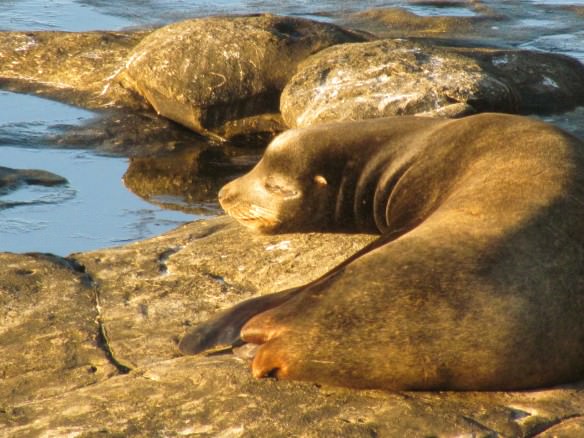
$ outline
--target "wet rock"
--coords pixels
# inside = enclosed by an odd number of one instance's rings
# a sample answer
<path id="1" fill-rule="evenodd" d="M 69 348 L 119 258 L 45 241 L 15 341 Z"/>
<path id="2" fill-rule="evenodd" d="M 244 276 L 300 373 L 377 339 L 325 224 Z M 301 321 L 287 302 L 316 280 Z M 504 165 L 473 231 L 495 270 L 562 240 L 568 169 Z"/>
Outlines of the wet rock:
<path id="1" fill-rule="evenodd" d="M 175 346 L 178 337 L 193 324 L 226 307 L 251 296 L 302 284 L 320 275 L 374 238 L 374 236 L 326 234 L 257 235 L 223 217 L 204 222 L 188 224 L 162 236 L 122 247 L 72 255 L 67 259 L 37 255 L 2 254 L 0 277 L 0 340 L 3 356 L 0 366 L 0 436 L 194 436 L 199 435 L 271 437 L 277 435 L 308 436 L 528 436 L 581 432 L 584 396 L 583 383 L 537 391 L 512 392 L 404 392 L 360 391 L 318 386 L 310 383 L 252 379 L 248 365 L 230 354 L 180 357 Z"/>
<path id="2" fill-rule="evenodd" d="M 457 52 L 474 59 L 486 70 L 506 83 L 519 95 L 519 106 L 518 111 L 523 114 L 541 114 L 568 111 L 584 104 L 584 65 L 576 59 L 563 55 L 536 51 L 522 50 L 503 50 L 483 48 L 469 49 L 460 48 Z"/>
<path id="3" fill-rule="evenodd" d="M 22 185 L 30 185 L 53 186 L 67 184 L 68 182 L 66 178 L 44 170 L 28 169 L 14 169 L 0 166 L 0 194 L 3 194 L 10 190 L 13 190 Z"/>
<path id="4" fill-rule="evenodd" d="M 560 55 L 528 51 L 442 47 L 414 40 L 395 39 L 343 45 L 324 50 L 303 62 L 282 93 L 281 110 L 285 122 L 292 127 L 302 127 L 329 121 L 354 120 L 394 115 L 414 115 L 456 117 L 475 112 L 492 111 L 516 113 L 546 113 L 569 110 L 584 103 L 584 66 L 576 60 Z"/>
<path id="5" fill-rule="evenodd" d="M 393 37 L 421 37 L 455 38 L 471 36 L 479 32 L 484 35 L 492 23 L 504 19 L 500 15 L 479 1 L 471 1 L 457 2 L 425 1 L 419 2 L 411 1 L 412 6 L 428 6 L 445 8 L 446 13 L 437 15 L 423 16 L 402 8 L 375 8 L 353 14 L 342 20 L 342 24 L 361 29 L 367 29 L 384 38 Z M 468 9 L 468 15 L 460 16 L 447 15 L 447 7 L 462 7 Z"/>
<path id="6" fill-rule="evenodd" d="M 78 126 L 64 126 L 57 134 L 49 136 L 45 141 L 57 148 L 71 148 L 94 149 L 102 153 L 130 157 L 138 157 L 155 156 L 186 147 L 194 143 L 201 143 L 207 141 L 203 137 L 184 127 L 148 111 L 129 111 L 122 109 L 101 112 L 98 116 Z"/>
<path id="7" fill-rule="evenodd" d="M 331 45 L 347 42 L 362 41 L 364 37 L 333 25 L 296 18 L 267 15 L 238 17 L 216 17 L 190 20 L 165 26 L 146 37 L 131 53 L 125 68 L 117 77 L 123 85 L 143 96 L 159 113 L 200 133 L 229 137 L 245 132 L 282 130 L 282 124 L 277 113 L 280 92 L 295 70 L 298 63 L 307 56 Z"/>
<path id="8" fill-rule="evenodd" d="M 123 32 L 40 32 L 0 32 L 0 87 L 8 90 L 33 93 L 90 109 L 120 106 L 134 108 L 140 108 L 144 106 L 143 102 L 116 83 L 112 83 L 113 76 L 123 66 L 129 52 L 149 31 Z"/>

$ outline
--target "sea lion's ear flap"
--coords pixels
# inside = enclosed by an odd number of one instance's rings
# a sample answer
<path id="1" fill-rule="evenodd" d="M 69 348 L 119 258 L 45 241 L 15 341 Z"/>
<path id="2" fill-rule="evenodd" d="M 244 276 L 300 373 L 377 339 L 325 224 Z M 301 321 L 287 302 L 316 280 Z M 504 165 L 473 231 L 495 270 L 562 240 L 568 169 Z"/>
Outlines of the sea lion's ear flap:
<path id="1" fill-rule="evenodd" d="M 314 182 L 320 187 L 324 187 L 328 185 L 328 183 L 325 177 L 321 175 L 316 175 L 314 178 Z"/>

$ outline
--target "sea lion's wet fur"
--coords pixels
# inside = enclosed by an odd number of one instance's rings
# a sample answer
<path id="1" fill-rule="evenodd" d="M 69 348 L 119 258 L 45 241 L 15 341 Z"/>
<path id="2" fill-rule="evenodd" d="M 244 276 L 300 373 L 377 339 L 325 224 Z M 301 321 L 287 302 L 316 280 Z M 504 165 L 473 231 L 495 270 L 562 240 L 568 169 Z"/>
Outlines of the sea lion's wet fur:
<path id="1" fill-rule="evenodd" d="M 294 379 L 361 388 L 486 390 L 535 388 L 576 380 L 584 376 L 584 144 L 575 138 L 550 125 L 515 116 L 487 114 L 456 120 L 440 120 L 406 117 L 333 124 L 286 132 L 269 146 L 262 160 L 250 173 L 226 185 L 219 197 L 227 212 L 234 203 L 254 205 L 272 212 L 271 227 L 248 220 L 245 224 L 267 232 L 321 229 L 382 232 L 380 239 L 326 275 L 304 287 L 255 299 L 241 319 L 237 306 L 193 331 L 206 334 L 196 342 L 187 334 L 180 346 L 184 352 L 198 352 L 216 339 L 232 342 L 240 328 L 243 341 L 260 345 L 252 365 L 254 375 Z M 233 336 L 220 337 L 230 329 Z"/>

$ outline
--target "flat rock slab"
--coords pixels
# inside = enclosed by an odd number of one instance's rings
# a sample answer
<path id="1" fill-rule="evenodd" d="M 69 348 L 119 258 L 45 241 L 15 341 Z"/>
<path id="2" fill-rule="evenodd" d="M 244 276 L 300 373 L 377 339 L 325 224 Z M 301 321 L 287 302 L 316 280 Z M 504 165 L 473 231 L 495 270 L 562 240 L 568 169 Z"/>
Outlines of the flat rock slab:
<path id="1" fill-rule="evenodd" d="M 520 113 L 566 111 L 584 103 L 584 66 L 576 60 L 565 56 L 527 51 L 484 49 L 466 49 L 437 46 L 420 41 L 401 39 L 348 44 L 328 48 L 312 56 L 302 63 L 283 91 L 280 104 L 283 119 L 290 127 L 304 127 L 324 122 L 365 119 L 395 115 L 412 115 L 457 117 L 476 112 L 490 111 Z"/>
<path id="2" fill-rule="evenodd" d="M 116 374 L 117 370 L 109 361 L 100 345 L 95 292 L 84 275 L 76 270 L 74 264 L 63 259 L 42 254 L 30 255 L 0 254 L 0 353 L 0 417 L 7 406 L 54 397 L 59 397 L 75 388 L 90 385 Z"/>
<path id="3" fill-rule="evenodd" d="M 302 284 L 322 274 L 375 238 L 367 235 L 299 234 L 268 236 L 254 234 L 224 216 L 210 221 L 189 224 L 155 238 L 122 247 L 72 255 L 66 259 L 47 255 L 0 254 L 0 305 L 0 436 L 208 436 L 241 437 L 305 436 L 310 437 L 343 436 L 481 436 L 580 436 L 584 429 L 584 383 L 538 391 L 506 393 L 403 392 L 359 391 L 319 386 L 308 383 L 253 379 L 247 364 L 228 353 L 206 356 L 180 356 L 175 346 L 179 337 L 191 325 L 242 299 Z"/>
<path id="4" fill-rule="evenodd" d="M 0 32 L 0 87 L 4 89 L 41 95 L 90 109 L 113 107 L 124 107 L 139 108 L 143 106 L 142 101 L 111 80 L 123 66 L 129 52 L 150 31 L 120 32 L 40 32 Z"/>
<path id="5" fill-rule="evenodd" d="M 154 365 L 86 388 L 73 391 L 63 397 L 22 406 L 12 414 L 4 431 L 13 436 L 199 436 L 248 437 L 300 436 L 304 437 L 439 436 L 466 436 L 487 437 L 502 436 L 577 437 L 583 428 L 582 407 L 575 402 L 579 397 L 576 389 L 565 389 L 531 394 L 499 393 L 385 393 L 374 391 L 351 391 L 334 388 L 320 388 L 314 385 L 253 379 L 244 365 L 232 357 L 202 358 L 184 357 Z"/>
<path id="6" fill-rule="evenodd" d="M 208 135 L 217 134 L 228 137 L 247 131 L 273 131 L 283 129 L 277 114 L 280 91 L 295 71 L 297 63 L 308 56 L 331 45 L 364 40 L 362 36 L 334 25 L 304 19 L 269 15 L 236 17 L 212 17 L 185 21 L 169 25 L 157 30 L 144 39 L 130 54 L 126 66 L 118 78 L 123 85 L 143 96 L 159 113 L 198 132 Z"/>

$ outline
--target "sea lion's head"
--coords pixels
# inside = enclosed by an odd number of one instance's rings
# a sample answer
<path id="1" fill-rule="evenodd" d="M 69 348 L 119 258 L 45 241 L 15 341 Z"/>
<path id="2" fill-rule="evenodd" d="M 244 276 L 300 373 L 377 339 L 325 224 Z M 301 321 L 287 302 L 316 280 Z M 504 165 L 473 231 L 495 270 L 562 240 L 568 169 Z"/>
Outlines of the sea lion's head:
<path id="1" fill-rule="evenodd" d="M 311 134 L 305 130 L 291 130 L 277 136 L 267 148 L 262 158 L 250 172 L 228 183 L 219 191 L 219 201 L 224 210 L 242 224 L 264 233 L 277 233 L 291 231 L 308 231 L 321 229 L 329 225 L 335 189 L 330 185 L 331 166 L 325 154 L 310 144 Z"/>

